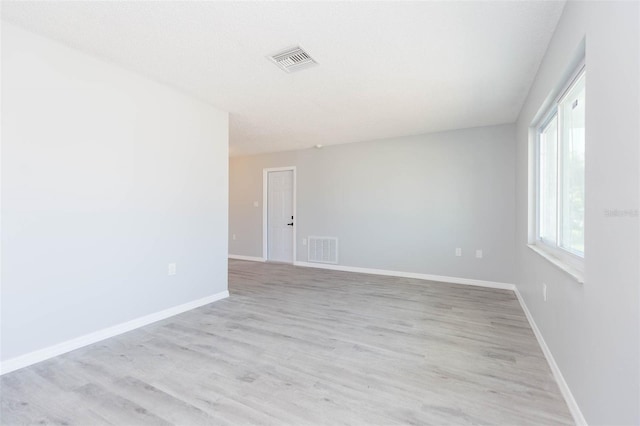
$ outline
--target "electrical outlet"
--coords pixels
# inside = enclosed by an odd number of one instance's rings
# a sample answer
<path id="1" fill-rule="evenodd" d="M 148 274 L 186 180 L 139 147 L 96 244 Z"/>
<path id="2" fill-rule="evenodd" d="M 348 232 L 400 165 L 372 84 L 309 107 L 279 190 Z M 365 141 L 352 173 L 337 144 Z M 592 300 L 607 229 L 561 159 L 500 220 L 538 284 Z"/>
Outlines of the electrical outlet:
<path id="1" fill-rule="evenodd" d="M 481 249 L 477 249 L 475 254 L 476 258 L 483 258 L 483 251 Z"/>
<path id="2" fill-rule="evenodd" d="M 305 238 L 302 239 L 303 246 L 306 246 L 307 244 L 307 239 Z"/>
<path id="3" fill-rule="evenodd" d="M 232 234 L 232 240 L 236 240 L 236 234 Z"/>
<path id="4" fill-rule="evenodd" d="M 460 257 L 462 256 L 462 249 L 460 248 L 456 248 L 455 251 L 455 256 Z"/>
<path id="5" fill-rule="evenodd" d="M 175 263 L 169 263 L 168 266 L 168 275 L 171 276 L 176 275 L 177 271 L 177 264 Z"/>
<path id="6" fill-rule="evenodd" d="M 547 300 L 547 286 L 544 282 L 542 285 L 542 289 L 543 299 L 546 303 Z"/>

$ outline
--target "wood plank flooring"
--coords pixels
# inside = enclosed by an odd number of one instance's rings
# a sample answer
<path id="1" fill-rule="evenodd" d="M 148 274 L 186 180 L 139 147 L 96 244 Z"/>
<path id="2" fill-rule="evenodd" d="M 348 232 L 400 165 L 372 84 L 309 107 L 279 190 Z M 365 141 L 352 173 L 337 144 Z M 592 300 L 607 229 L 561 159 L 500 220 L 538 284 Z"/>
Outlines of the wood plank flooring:
<path id="1" fill-rule="evenodd" d="M 220 301 L 0 377 L 1 425 L 38 424 L 75 425 L 119 424 L 237 425 L 241 424 L 290 425 L 456 424 L 553 425 L 572 424 L 572 419 L 535 338 L 513 293 L 508 291 L 397 278 L 231 260 L 229 270 L 231 298 Z"/>

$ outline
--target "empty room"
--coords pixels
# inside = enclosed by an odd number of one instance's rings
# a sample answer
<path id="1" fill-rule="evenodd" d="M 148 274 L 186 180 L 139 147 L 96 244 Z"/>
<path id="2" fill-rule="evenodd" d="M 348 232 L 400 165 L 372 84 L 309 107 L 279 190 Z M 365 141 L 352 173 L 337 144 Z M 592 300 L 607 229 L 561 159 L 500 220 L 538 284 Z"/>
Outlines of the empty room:
<path id="1" fill-rule="evenodd" d="M 639 425 L 640 415 L 640 1 L 58 1 L 1 1 L 0 109 L 1 126 L 0 425 L 398 425 Z"/>

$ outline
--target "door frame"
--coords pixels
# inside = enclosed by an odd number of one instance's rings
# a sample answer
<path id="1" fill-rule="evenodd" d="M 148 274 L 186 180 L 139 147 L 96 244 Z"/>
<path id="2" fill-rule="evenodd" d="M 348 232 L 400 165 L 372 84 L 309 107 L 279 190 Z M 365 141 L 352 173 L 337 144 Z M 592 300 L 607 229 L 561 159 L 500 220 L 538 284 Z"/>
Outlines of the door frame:
<path id="1" fill-rule="evenodd" d="M 297 192 L 296 175 L 296 166 L 285 166 L 287 167 L 267 168 L 263 168 L 263 221 L 262 225 L 263 231 L 263 258 L 265 261 L 269 261 L 268 254 L 268 172 L 292 171 L 293 175 L 293 197 L 292 201 L 293 207 L 294 224 L 293 229 L 292 260 L 291 264 L 295 264 L 297 256 L 297 248 L 296 243 L 297 239 L 296 234 L 298 217 L 297 214 L 297 203 L 296 196 Z"/>

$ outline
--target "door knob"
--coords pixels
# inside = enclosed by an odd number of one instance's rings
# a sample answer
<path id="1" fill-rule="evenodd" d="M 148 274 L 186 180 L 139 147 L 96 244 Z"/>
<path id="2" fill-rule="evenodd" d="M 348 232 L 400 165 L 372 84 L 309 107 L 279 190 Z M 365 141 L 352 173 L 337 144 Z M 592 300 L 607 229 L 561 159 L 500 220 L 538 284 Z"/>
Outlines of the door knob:
<path id="1" fill-rule="evenodd" d="M 293 226 L 295 224 L 293 222 L 291 223 L 286 224 L 289 226 Z"/>

